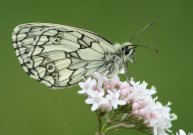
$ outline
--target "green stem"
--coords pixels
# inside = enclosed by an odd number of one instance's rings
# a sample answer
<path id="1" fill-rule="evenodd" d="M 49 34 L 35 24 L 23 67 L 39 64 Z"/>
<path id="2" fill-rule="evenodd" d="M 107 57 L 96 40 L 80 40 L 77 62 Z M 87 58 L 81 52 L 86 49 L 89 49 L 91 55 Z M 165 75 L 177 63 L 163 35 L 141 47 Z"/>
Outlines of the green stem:
<path id="1" fill-rule="evenodd" d="M 104 133 L 102 131 L 102 121 L 101 116 L 98 112 L 97 114 L 98 125 L 98 129 L 95 135 L 104 135 Z"/>
<path id="2" fill-rule="evenodd" d="M 126 113 L 122 116 L 120 121 L 122 122 L 123 121 L 127 118 L 128 114 L 129 113 Z"/>
<path id="3" fill-rule="evenodd" d="M 106 134 L 102 133 L 96 132 L 95 135 L 104 135 Z"/>
<path id="4" fill-rule="evenodd" d="M 110 117 L 109 119 L 108 117 L 102 127 L 102 131 L 104 131 L 106 129 L 107 125 L 111 124 L 115 116 L 115 112 L 114 111 Z"/>

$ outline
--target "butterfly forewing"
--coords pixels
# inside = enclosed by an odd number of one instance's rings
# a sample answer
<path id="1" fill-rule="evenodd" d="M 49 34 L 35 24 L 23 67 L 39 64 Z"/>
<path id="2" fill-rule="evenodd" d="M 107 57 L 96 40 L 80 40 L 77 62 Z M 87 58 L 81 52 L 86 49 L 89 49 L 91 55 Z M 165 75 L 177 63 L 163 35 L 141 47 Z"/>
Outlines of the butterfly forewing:
<path id="1" fill-rule="evenodd" d="M 85 30 L 77 28 L 66 26 L 53 24 L 37 23 L 33 23 L 27 24 L 20 25 L 15 28 L 13 32 L 13 45 L 15 49 L 16 54 L 23 68 L 28 75 L 33 78 L 53 88 L 59 88 L 68 87 L 76 84 L 84 78 L 90 76 L 93 72 L 97 71 L 101 72 L 105 71 L 108 66 L 114 66 L 111 64 L 106 66 L 106 62 L 105 60 L 106 54 L 115 53 L 115 50 L 111 43 L 98 35 L 92 32 Z"/>

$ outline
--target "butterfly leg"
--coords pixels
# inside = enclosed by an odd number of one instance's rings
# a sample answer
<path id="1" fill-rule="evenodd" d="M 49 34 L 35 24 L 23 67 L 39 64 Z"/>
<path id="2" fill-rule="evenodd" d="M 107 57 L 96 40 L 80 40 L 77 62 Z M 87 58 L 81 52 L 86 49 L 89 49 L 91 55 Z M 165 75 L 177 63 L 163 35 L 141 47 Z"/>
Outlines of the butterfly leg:
<path id="1" fill-rule="evenodd" d="M 125 74 L 127 81 L 130 85 L 130 86 L 134 86 L 130 83 L 131 78 L 128 72 L 128 62 L 125 62 L 124 66 L 125 68 Z"/>
<path id="2" fill-rule="evenodd" d="M 125 71 L 125 76 L 128 82 L 130 79 L 131 79 L 129 74 L 128 71 L 128 62 L 126 62 L 124 63 Z"/>

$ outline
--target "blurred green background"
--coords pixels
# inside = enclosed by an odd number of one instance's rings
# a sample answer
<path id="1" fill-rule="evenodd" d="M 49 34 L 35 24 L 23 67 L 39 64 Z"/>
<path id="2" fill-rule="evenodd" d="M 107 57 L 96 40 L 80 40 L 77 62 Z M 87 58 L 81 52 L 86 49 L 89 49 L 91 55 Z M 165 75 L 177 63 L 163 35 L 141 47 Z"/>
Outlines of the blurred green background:
<path id="1" fill-rule="evenodd" d="M 84 97 L 77 94 L 78 87 L 68 88 L 70 89 L 56 91 L 52 90 L 30 78 L 25 74 L 18 61 L 13 50 L 11 36 L 13 28 L 17 25 L 22 23 L 37 22 L 44 22 L 68 25 L 82 28 L 93 31 L 114 42 L 122 43 L 129 40 L 132 36 L 149 22 L 156 22 L 156 25 L 146 31 L 133 42 L 137 44 L 150 45 L 159 48 L 161 54 L 157 55 L 152 51 L 144 49 L 139 49 L 136 55 L 136 63 L 129 66 L 130 74 L 137 80 L 146 80 L 149 84 L 157 86 L 159 100 L 166 105 L 168 100 L 172 102 L 172 112 L 175 112 L 179 117 L 177 121 L 173 122 L 173 131 L 183 128 L 187 131 L 193 131 L 193 65 L 193 1 L 189 0 L 148 0 L 144 1 L 140 0 L 124 0 L 120 1 L 106 0 L 97 0 L 93 1 L 89 0 L 40 0 L 0 0 L 0 58 L 1 64 L 0 69 L 0 135 L 94 135 L 96 128 L 96 122 L 95 113 L 91 112 L 89 106 L 84 103 Z M 129 130 L 122 130 L 110 134 L 113 135 L 127 135 L 131 134 L 140 135 L 145 135 L 137 131 Z"/>

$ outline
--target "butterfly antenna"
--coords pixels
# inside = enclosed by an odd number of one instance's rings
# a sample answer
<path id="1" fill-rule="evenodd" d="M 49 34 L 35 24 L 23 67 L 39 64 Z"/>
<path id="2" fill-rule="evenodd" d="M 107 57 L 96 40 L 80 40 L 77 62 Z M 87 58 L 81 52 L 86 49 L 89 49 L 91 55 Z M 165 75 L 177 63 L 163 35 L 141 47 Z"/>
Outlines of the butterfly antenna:
<path id="1" fill-rule="evenodd" d="M 130 38 L 129 42 L 132 42 L 135 38 L 136 40 L 136 36 L 137 37 L 143 33 L 143 32 L 155 24 L 155 22 L 151 22 L 149 23 L 143 28 L 139 31 L 132 37 Z"/>
<path id="2" fill-rule="evenodd" d="M 134 44 L 136 45 L 130 45 L 136 47 L 141 47 L 150 49 L 154 50 L 158 55 L 159 51 L 157 48 L 150 46 L 142 45 L 138 45 Z"/>

